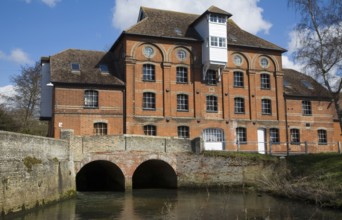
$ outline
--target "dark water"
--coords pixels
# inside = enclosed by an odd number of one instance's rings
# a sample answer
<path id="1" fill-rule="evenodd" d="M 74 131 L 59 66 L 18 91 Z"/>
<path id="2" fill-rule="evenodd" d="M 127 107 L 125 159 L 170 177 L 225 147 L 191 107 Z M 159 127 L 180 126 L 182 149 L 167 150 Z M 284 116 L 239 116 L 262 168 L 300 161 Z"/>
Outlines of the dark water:
<path id="1" fill-rule="evenodd" d="M 315 206 L 269 196 L 264 194 L 251 193 L 204 191 L 160 190 L 136 190 L 130 193 L 109 192 L 79 193 L 76 199 L 65 201 L 26 213 L 14 216 L 9 216 L 4 219 L 36 220 L 45 219 L 50 220 L 59 219 L 63 220 L 72 219 L 122 219 L 126 220 L 155 219 L 238 219 L 248 220 L 246 219 L 263 219 L 267 220 L 276 219 L 296 219 L 300 220 L 305 219 L 342 219 L 342 212 L 326 209 L 320 209 Z"/>

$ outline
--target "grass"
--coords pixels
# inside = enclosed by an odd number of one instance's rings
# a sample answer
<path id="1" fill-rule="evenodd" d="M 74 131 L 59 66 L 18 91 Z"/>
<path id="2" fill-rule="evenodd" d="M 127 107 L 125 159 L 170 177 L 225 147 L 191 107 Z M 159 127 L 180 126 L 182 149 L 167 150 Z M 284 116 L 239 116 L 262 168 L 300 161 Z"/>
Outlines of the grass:
<path id="1" fill-rule="evenodd" d="M 287 171 L 283 173 L 277 173 L 270 178 L 262 180 L 262 187 L 267 190 L 279 195 L 282 195 L 287 197 L 305 200 L 313 202 L 323 207 L 333 207 L 342 209 L 342 155 L 333 153 L 323 153 L 319 154 L 315 154 L 292 156 L 286 158 L 287 166 Z"/>

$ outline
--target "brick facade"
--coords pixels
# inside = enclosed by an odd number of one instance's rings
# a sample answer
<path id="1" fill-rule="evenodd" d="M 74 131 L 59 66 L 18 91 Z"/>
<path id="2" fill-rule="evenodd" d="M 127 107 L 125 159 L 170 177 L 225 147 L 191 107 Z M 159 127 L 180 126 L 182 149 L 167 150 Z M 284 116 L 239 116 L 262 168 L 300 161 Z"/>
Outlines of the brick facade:
<path id="1" fill-rule="evenodd" d="M 233 22 L 229 20 L 228 37 L 227 61 L 222 71 L 216 70 L 214 83 L 208 83 L 203 72 L 204 66 L 202 62 L 203 41 L 187 37 L 171 37 L 147 36 L 141 22 L 121 35 L 104 57 L 110 57 L 109 63 L 113 67 L 110 76 L 122 81 L 124 86 L 111 86 L 107 84 L 74 82 L 70 83 L 58 83 L 54 85 L 52 127 L 54 137 L 59 138 L 59 132 L 61 128 L 74 130 L 76 135 L 86 136 L 96 134 L 95 123 L 106 123 L 108 135 L 119 134 L 131 134 L 144 135 L 148 126 L 156 136 L 178 137 L 180 127 L 184 128 L 188 138 L 204 137 L 206 129 L 216 129 L 223 133 L 222 144 L 224 150 L 259 151 L 260 135 L 265 137 L 262 142 L 268 143 L 273 140 L 272 146 L 266 143 L 263 150 L 285 151 L 289 149 L 296 151 L 303 151 L 304 142 L 312 142 L 316 151 L 333 151 L 337 149 L 333 120 L 334 111 L 329 100 L 315 96 L 287 95 L 283 85 L 288 73 L 282 67 L 281 55 L 285 50 L 247 33 L 237 27 Z M 98 94 L 98 106 L 94 108 L 85 108 L 85 90 L 95 90 Z M 302 111 L 302 100 L 310 101 L 313 114 L 303 116 Z M 290 144 L 291 129 L 298 129 L 301 144 Z M 324 130 L 326 137 L 326 144 L 318 145 L 318 130 Z M 248 40 L 235 43 L 241 40 L 229 40 L 229 31 Z M 142 9 L 147 11 L 153 21 L 152 13 L 170 13 L 171 18 L 172 13 L 151 9 Z M 185 78 L 177 79 L 178 70 L 185 71 Z M 150 49 L 151 54 L 146 54 L 146 48 Z M 185 54 L 185 58 L 179 55 L 180 51 Z M 139 30 L 145 34 L 138 34 Z"/>

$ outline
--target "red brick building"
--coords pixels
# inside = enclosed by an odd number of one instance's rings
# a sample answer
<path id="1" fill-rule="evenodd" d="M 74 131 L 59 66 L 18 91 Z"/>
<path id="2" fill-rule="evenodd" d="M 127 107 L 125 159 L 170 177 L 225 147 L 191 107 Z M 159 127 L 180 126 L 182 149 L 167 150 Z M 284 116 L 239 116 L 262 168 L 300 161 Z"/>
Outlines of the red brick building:
<path id="1" fill-rule="evenodd" d="M 333 111 L 328 98 L 323 93 L 293 96 L 291 92 L 298 93 L 284 84 L 284 78 L 292 84 L 299 81 L 289 79 L 307 76 L 290 70 L 283 70 L 281 56 L 286 50 L 247 32 L 238 27 L 230 18 L 231 14 L 213 6 L 201 15 L 189 14 L 141 7 L 137 24 L 122 33 L 108 52 L 77 50 L 70 49 L 49 57 L 42 58 L 43 72 L 43 92 L 41 114 L 42 118 L 50 121 L 50 135 L 58 139 L 61 129 L 73 129 L 76 135 L 109 134 L 107 135 L 128 134 L 166 136 L 180 138 L 190 138 L 203 137 L 206 149 L 258 151 L 262 153 L 270 147 L 267 143 L 271 142 L 273 151 L 284 151 L 288 148 L 295 148 L 294 143 L 289 144 L 293 133 L 298 130 L 300 137 L 296 141 L 303 142 L 307 140 L 319 142 L 324 145 L 333 142 Z M 303 100 L 311 102 L 312 111 L 310 116 L 302 115 Z M 310 123 L 309 129 L 305 124 Z"/>

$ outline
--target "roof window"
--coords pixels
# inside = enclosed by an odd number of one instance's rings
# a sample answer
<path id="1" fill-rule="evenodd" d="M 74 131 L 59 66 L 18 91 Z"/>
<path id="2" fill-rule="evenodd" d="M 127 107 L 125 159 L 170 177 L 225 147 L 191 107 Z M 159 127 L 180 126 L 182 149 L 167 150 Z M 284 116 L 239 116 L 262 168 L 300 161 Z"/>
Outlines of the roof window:
<path id="1" fill-rule="evenodd" d="M 290 82 L 286 80 L 283 81 L 283 86 L 287 87 L 288 88 L 292 88 Z"/>
<path id="2" fill-rule="evenodd" d="M 303 80 L 301 80 L 301 83 L 308 89 L 313 90 L 314 89 L 312 85 L 309 81 Z"/>
<path id="3" fill-rule="evenodd" d="M 101 74 L 102 73 L 108 74 L 109 73 L 109 69 L 107 65 L 103 64 L 101 64 L 100 67 Z"/>
<path id="4" fill-rule="evenodd" d="M 80 70 L 80 64 L 78 63 L 71 63 L 71 70 L 74 72 L 79 72 Z"/>

